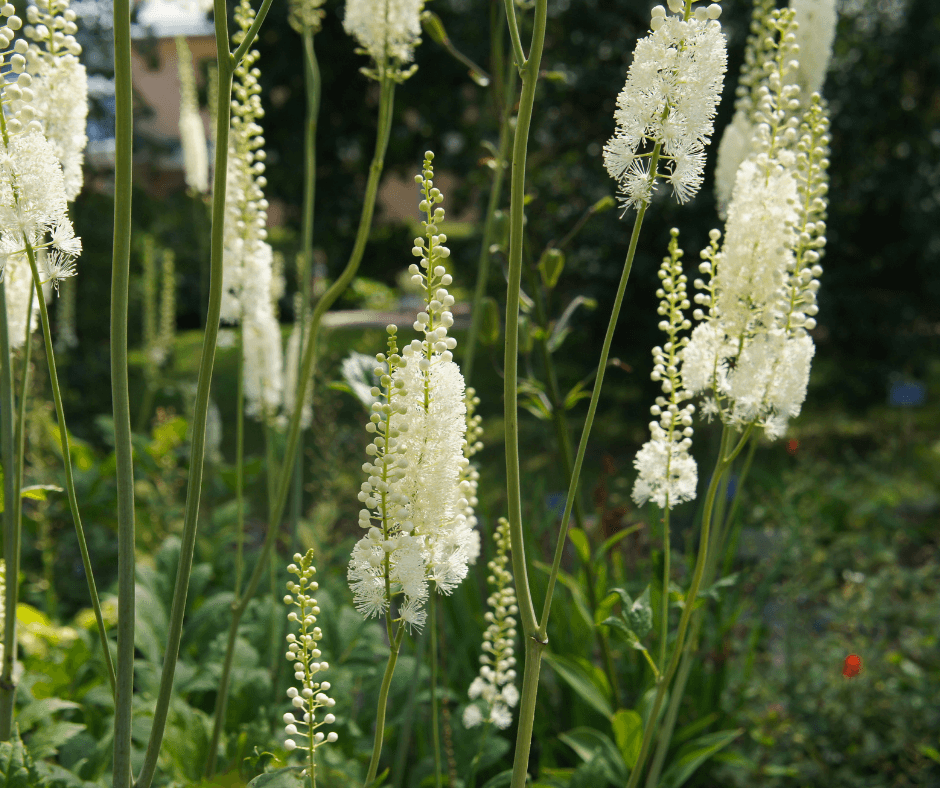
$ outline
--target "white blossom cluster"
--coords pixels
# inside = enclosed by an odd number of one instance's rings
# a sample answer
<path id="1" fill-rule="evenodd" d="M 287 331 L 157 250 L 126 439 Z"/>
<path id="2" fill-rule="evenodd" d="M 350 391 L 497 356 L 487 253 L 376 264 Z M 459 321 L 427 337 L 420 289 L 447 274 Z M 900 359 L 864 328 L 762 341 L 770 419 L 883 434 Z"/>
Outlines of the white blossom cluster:
<path id="1" fill-rule="evenodd" d="M 692 443 L 694 405 L 687 401 L 693 396 L 684 388 L 679 363 L 689 339 L 679 334 L 692 327 L 683 311 L 691 307 L 686 290 L 687 278 L 681 269 L 683 252 L 678 246 L 678 229 L 671 230 L 668 256 L 664 259 L 658 273 L 661 285 L 656 294 L 660 301 L 657 313 L 663 317 L 658 327 L 667 334 L 668 340 L 663 347 L 653 347 L 654 367 L 650 377 L 661 384 L 663 394 L 657 397 L 650 413 L 657 419 L 650 422 L 651 440 L 645 443 L 633 461 L 638 473 L 632 493 L 633 500 L 640 506 L 651 500 L 663 510 L 695 498 L 697 483 L 697 464 L 689 453 Z"/>
<path id="2" fill-rule="evenodd" d="M 30 290 L 33 285 L 28 255 L 34 254 L 38 273 L 45 281 L 58 288 L 59 281 L 75 274 L 75 260 L 81 253 L 81 240 L 76 237 L 68 215 L 65 179 L 55 149 L 45 137 L 37 108 L 42 106 L 44 85 L 27 72 L 31 47 L 24 38 L 16 39 L 16 33 L 23 25 L 13 5 L 8 3 L 0 7 L 5 23 L 0 29 L 0 61 L 10 67 L 2 76 L 0 124 L 0 272 L 6 284 L 8 309 L 7 316 L 12 348 L 24 343 L 28 321 L 32 329 L 39 301 L 34 300 L 34 312 L 27 315 Z"/>
<path id="3" fill-rule="evenodd" d="M 718 19 L 722 9 L 715 3 L 687 12 L 682 0 L 669 0 L 670 15 L 663 6 L 653 7 L 650 34 L 637 43 L 625 86 L 618 97 L 614 117 L 617 123 L 615 134 L 604 147 L 604 161 L 609 174 L 617 181 L 623 206 L 636 208 L 650 202 L 657 179 L 661 177 L 668 181 L 678 202 L 684 203 L 697 193 L 702 183 L 706 148 L 713 132 L 713 121 L 721 93 L 726 65 L 726 42 Z"/>
<path id="4" fill-rule="evenodd" d="M 404 71 L 399 67 L 413 60 L 415 47 L 420 43 L 421 26 L 420 16 L 425 0 L 347 0 L 343 24 L 346 33 L 354 37 L 359 44 L 357 51 L 372 58 L 374 69 L 363 68 L 361 72 L 377 80 L 389 75 L 399 81 L 413 74 L 416 65 Z"/>
<path id="5" fill-rule="evenodd" d="M 516 615 L 518 611 L 512 575 L 508 568 L 510 544 L 509 524 L 507 518 L 500 518 L 495 535 L 497 556 L 487 564 L 491 573 L 486 580 L 494 589 L 487 601 L 489 608 L 484 618 L 489 624 L 484 633 L 480 672 L 470 685 L 468 695 L 471 700 L 481 699 L 484 704 L 472 703 L 464 709 L 463 724 L 469 728 L 490 722 L 500 729 L 507 729 L 512 723 L 512 708 L 518 704 L 519 693 L 514 683 L 516 677 L 514 649 L 516 634 Z"/>
<path id="6" fill-rule="evenodd" d="M 27 9 L 27 25 L 23 32 L 33 41 L 27 53 L 27 71 L 34 77 L 36 98 L 34 105 L 37 119 L 42 123 L 45 135 L 54 150 L 63 170 L 67 201 L 72 202 L 82 189 L 84 152 L 87 143 L 86 126 L 88 110 L 88 92 L 86 68 L 78 61 L 82 48 L 75 38 L 77 13 L 69 7 L 71 0 L 36 0 Z"/>
<path id="7" fill-rule="evenodd" d="M 180 118 L 179 123 L 180 139 L 183 155 L 185 181 L 188 187 L 199 194 L 206 194 L 209 189 L 209 165 L 205 129 L 200 112 L 190 49 L 185 37 L 177 36 L 176 41 L 179 80 L 180 88 Z"/>
<path id="8" fill-rule="evenodd" d="M 250 50 L 235 70 L 234 77 L 226 195 L 222 320 L 241 323 L 243 350 L 243 377 L 247 413 L 263 420 L 275 420 L 282 398 L 282 353 L 280 327 L 275 311 L 276 285 L 273 271 L 274 255 L 267 241 L 267 212 L 264 139 L 259 121 L 263 116 L 258 79 L 260 72 L 254 65 L 260 56 L 257 50 Z M 243 39 L 255 16 L 248 0 L 241 0 L 234 16 L 240 29 L 233 37 L 236 43 Z"/>
<path id="9" fill-rule="evenodd" d="M 736 90 L 735 116 L 724 131 L 719 145 L 716 168 L 716 197 L 721 219 L 726 218 L 738 168 L 755 151 L 754 140 L 759 91 L 768 79 L 768 67 L 775 53 L 774 42 L 777 36 L 777 20 L 773 15 L 775 4 L 772 0 L 757 0 L 754 6 L 749 36 L 746 44 L 744 61 Z M 810 100 L 813 93 L 821 90 L 831 58 L 837 15 L 835 0 L 791 0 L 790 6 L 793 12 L 795 25 L 790 32 L 793 37 L 790 54 L 798 57 L 798 65 L 791 77 L 792 83 L 800 86 L 800 99 L 805 106 Z"/>
<path id="10" fill-rule="evenodd" d="M 776 36 L 765 46 L 768 77 L 757 91 L 752 152 L 737 171 L 723 242 L 719 248 L 720 232 L 712 230 L 710 247 L 703 251 L 700 270 L 709 280 L 697 279 L 695 302 L 702 306 L 693 313 L 699 323 L 682 355 L 683 384 L 693 393 L 708 392 L 703 411 L 739 428 L 756 422 L 771 439 L 783 434 L 789 419 L 798 414 L 805 398 L 814 345 L 807 331 L 814 328 L 825 227 L 828 156 L 828 119 L 822 99 L 815 93 L 806 109 L 801 111 L 800 88 L 793 80 L 798 71 L 792 9 L 769 14 Z"/>
<path id="11" fill-rule="evenodd" d="M 335 707 L 335 700 L 327 694 L 331 687 L 330 682 L 319 680 L 318 675 L 329 668 L 328 662 L 322 660 L 319 642 L 324 634 L 316 624 L 320 609 L 313 594 L 318 588 L 318 583 L 313 579 L 316 572 L 313 562 L 313 549 L 304 554 L 295 553 L 293 563 L 288 566 L 288 572 L 297 576 L 297 581 L 288 581 L 287 586 L 288 593 L 284 598 L 285 603 L 297 608 L 288 614 L 288 621 L 297 626 L 297 634 L 291 633 L 286 636 L 288 644 L 286 658 L 293 663 L 294 677 L 301 685 L 301 689 L 292 686 L 287 692 L 295 711 L 284 714 L 285 730 L 288 737 L 284 744 L 288 751 L 299 750 L 308 752 L 309 766 L 315 767 L 315 751 L 320 745 L 337 741 L 338 735 L 335 731 L 325 734 L 317 729 L 335 722 L 335 716 L 330 710 L 317 722 L 317 712 Z M 301 776 L 308 775 L 305 769 Z"/>
<path id="12" fill-rule="evenodd" d="M 396 325 L 388 326 L 388 353 L 377 354 L 375 373 L 380 383 L 370 391 L 375 400 L 366 430 L 376 436 L 366 450 L 371 459 L 362 466 L 369 478 L 361 485 L 359 525 L 369 532 L 354 547 L 347 573 L 358 611 L 369 617 L 389 612 L 393 597 L 401 596 L 396 619 L 410 628 L 423 626 L 426 616 L 424 606 L 433 584 L 438 592 L 449 593 L 466 577 L 468 564 L 479 555 L 479 539 L 474 533 L 475 480 L 467 477 L 465 384 L 458 365 L 453 360 L 454 339 L 448 336 L 454 299 L 446 290 L 453 280 L 440 263 L 449 256 L 445 235 L 436 226 L 444 217 L 441 192 L 433 186 L 432 154 L 427 152 L 422 175 L 415 177 L 423 192 L 420 208 L 426 214 L 424 238 L 416 238 L 413 253 L 422 260 L 409 268 L 413 279 L 425 293 L 425 306 L 413 325 L 425 338 L 411 341 L 399 354 Z"/>

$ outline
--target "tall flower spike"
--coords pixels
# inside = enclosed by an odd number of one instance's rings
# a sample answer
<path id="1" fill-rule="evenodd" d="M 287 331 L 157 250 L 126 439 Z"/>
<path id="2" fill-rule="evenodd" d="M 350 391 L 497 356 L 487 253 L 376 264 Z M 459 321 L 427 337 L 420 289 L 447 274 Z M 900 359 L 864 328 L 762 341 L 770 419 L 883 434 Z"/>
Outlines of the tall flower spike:
<path id="1" fill-rule="evenodd" d="M 480 671 L 467 692 L 471 700 L 481 699 L 483 704 L 473 703 L 467 706 L 463 715 L 464 726 L 469 728 L 490 722 L 500 729 L 508 728 L 512 722 L 512 711 L 519 699 L 519 693 L 514 683 L 516 677 L 514 649 L 516 634 L 516 615 L 518 611 L 512 575 L 508 568 L 510 545 L 509 524 L 507 518 L 500 518 L 494 537 L 497 548 L 496 557 L 487 565 L 491 573 L 487 579 L 493 590 L 487 601 L 489 608 L 484 618 L 489 624 L 484 633 Z"/>
<path id="2" fill-rule="evenodd" d="M 669 337 L 664 346 L 653 348 L 654 366 L 651 378 L 661 384 L 663 394 L 657 397 L 651 413 L 657 420 L 650 422 L 651 440 L 645 443 L 636 456 L 634 465 L 638 472 L 632 496 L 639 506 L 651 500 L 663 510 L 695 498 L 697 483 L 697 465 L 689 453 L 692 442 L 692 418 L 695 408 L 692 403 L 684 404 L 693 396 L 684 389 L 678 363 L 689 339 L 679 334 L 692 327 L 682 312 L 691 306 L 686 293 L 687 278 L 682 271 L 682 251 L 678 246 L 678 230 L 674 228 L 671 232 L 668 257 L 664 258 L 658 275 L 662 283 L 656 294 L 660 301 L 658 312 L 663 317 L 658 326 Z"/>
<path id="3" fill-rule="evenodd" d="M 726 65 L 726 43 L 718 18 L 722 10 L 716 3 L 687 12 L 681 0 L 669 0 L 670 14 L 661 6 L 653 7 L 650 34 L 637 43 L 625 86 L 618 97 L 614 117 L 617 122 L 616 132 L 604 147 L 604 162 L 609 173 L 618 183 L 622 203 L 627 208 L 649 203 L 659 177 L 669 180 L 678 203 L 685 203 L 698 192 L 702 182 L 706 147 L 713 132 L 713 120 L 720 97 Z"/>
<path id="4" fill-rule="evenodd" d="M 204 125 L 199 110 L 191 53 L 185 37 L 177 36 L 176 43 L 180 92 L 180 118 L 179 123 L 180 139 L 183 155 L 186 186 L 200 194 L 207 194 L 209 187 L 209 175 L 208 152 Z"/>
<path id="5" fill-rule="evenodd" d="M 82 189 L 84 152 L 87 143 L 86 126 L 88 110 L 88 91 L 86 69 L 77 59 L 83 50 L 75 39 L 77 14 L 70 6 L 69 0 L 37 0 L 27 8 L 27 25 L 23 32 L 33 41 L 28 50 L 28 72 L 34 77 L 36 98 L 34 105 L 37 119 L 42 123 L 46 138 L 52 146 L 63 169 L 67 201 L 72 202 Z"/>
<path id="6" fill-rule="evenodd" d="M 388 326 L 388 353 L 378 353 L 374 373 L 380 383 L 369 391 L 375 400 L 366 430 L 376 436 L 366 450 L 372 459 L 362 466 L 369 478 L 361 485 L 359 526 L 369 531 L 354 547 L 347 573 L 357 609 L 366 617 L 390 612 L 393 598 L 401 595 L 395 620 L 411 628 L 423 626 L 426 614 L 423 609 L 432 580 L 437 590 L 447 594 L 467 575 L 467 566 L 479 548 L 473 535 L 475 492 L 466 472 L 470 462 L 464 455 L 467 424 L 464 380 L 451 354 L 457 342 L 447 334 L 454 321 L 450 310 L 455 300 L 446 290 L 453 280 L 441 263 L 449 256 L 445 236 L 436 226 L 444 217 L 441 192 L 433 186 L 432 154 L 428 152 L 417 182 L 422 188 L 421 210 L 426 214 L 425 237 L 416 239 L 412 253 L 422 261 L 409 267 L 412 278 L 425 294 L 425 308 L 418 315 L 413 327 L 423 335 L 399 351 L 396 325 Z"/>
<path id="7" fill-rule="evenodd" d="M 357 52 L 370 56 L 373 62 L 373 68 L 363 67 L 361 72 L 371 78 L 378 80 L 386 76 L 401 82 L 411 76 L 417 69 L 416 64 L 406 68 L 401 68 L 413 60 L 414 49 L 420 42 L 421 25 L 420 16 L 425 0 L 347 0 L 343 23 L 345 31 L 360 43 Z"/>
<path id="8" fill-rule="evenodd" d="M 835 0 L 791 0 L 790 5 L 795 13 L 795 19 L 798 25 L 796 32 L 796 42 L 799 48 L 799 57 L 800 67 L 798 77 L 799 84 L 807 96 L 822 89 L 830 63 L 838 16 Z"/>
<path id="9" fill-rule="evenodd" d="M 287 692 L 295 711 L 284 714 L 285 732 L 289 738 L 284 743 L 288 751 L 300 750 L 308 752 L 306 768 L 301 776 L 315 775 L 316 751 L 323 744 L 336 742 L 339 736 L 334 730 L 326 734 L 319 730 L 322 726 L 334 724 L 336 717 L 330 710 L 335 706 L 335 700 L 328 695 L 332 684 L 317 677 L 329 668 L 328 662 L 322 660 L 319 642 L 323 636 L 322 630 L 316 624 L 320 609 L 313 595 L 319 587 L 314 578 L 317 569 L 312 565 L 314 552 L 311 548 L 305 555 L 295 554 L 293 563 L 288 566 L 288 572 L 297 576 L 297 581 L 288 581 L 287 586 L 288 593 L 284 598 L 285 603 L 297 609 L 288 613 L 288 621 L 295 625 L 297 631 L 287 635 L 288 646 L 285 657 L 293 663 L 294 677 L 302 688 L 291 687 Z M 316 716 L 323 711 L 328 711 L 319 721 Z"/>
<path id="10" fill-rule="evenodd" d="M 247 414 L 273 422 L 282 403 L 283 390 L 282 381 L 283 372 L 281 336 L 272 296 L 275 288 L 273 251 L 266 240 L 267 212 L 264 139 L 260 122 L 264 114 L 261 104 L 257 50 L 251 49 L 235 70 L 234 77 L 225 225 L 226 230 L 223 253 L 223 291 L 222 320 L 242 323 L 244 379 Z M 234 13 L 238 29 L 232 38 L 236 44 L 241 41 L 255 18 L 255 14 L 248 0 L 241 0 Z"/>

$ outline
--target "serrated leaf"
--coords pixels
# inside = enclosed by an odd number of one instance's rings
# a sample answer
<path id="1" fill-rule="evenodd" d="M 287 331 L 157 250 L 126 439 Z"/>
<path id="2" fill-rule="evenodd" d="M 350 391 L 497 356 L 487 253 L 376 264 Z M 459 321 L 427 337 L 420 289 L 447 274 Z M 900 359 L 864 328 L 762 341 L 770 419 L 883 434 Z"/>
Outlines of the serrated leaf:
<path id="1" fill-rule="evenodd" d="M 584 531 L 579 528 L 575 527 L 568 530 L 568 535 L 580 559 L 585 563 L 589 563 L 591 558 L 590 547 L 587 535 Z"/>
<path id="2" fill-rule="evenodd" d="M 284 767 L 273 772 L 263 774 L 256 777 L 249 782 L 246 788 L 302 788 L 305 784 L 304 780 L 300 776 L 301 767 Z"/>
<path id="3" fill-rule="evenodd" d="M 558 676 L 566 682 L 584 702 L 609 719 L 613 713 L 609 694 L 605 692 L 605 688 L 600 687 L 594 682 L 592 677 L 577 663 L 573 660 L 547 651 L 543 656 L 544 660 L 554 669 Z"/>
<path id="4" fill-rule="evenodd" d="M 621 709 L 616 712 L 612 720 L 612 725 L 616 744 L 627 767 L 632 771 L 638 759 L 643 737 L 643 728 L 641 716 L 634 710 Z"/>
<path id="5" fill-rule="evenodd" d="M 45 724 L 30 735 L 28 740 L 30 753 L 38 759 L 45 759 L 56 755 L 59 748 L 70 739 L 82 732 L 87 727 L 83 724 L 68 722 L 51 722 Z"/>
<path id="6" fill-rule="evenodd" d="M 633 602 L 629 609 L 624 611 L 624 615 L 628 625 L 631 630 L 636 633 L 638 639 L 642 640 L 649 632 L 652 628 L 653 618 L 652 609 L 650 601 L 650 587 L 647 586 L 639 598 Z"/>
<path id="7" fill-rule="evenodd" d="M 80 708 L 79 704 L 75 702 L 53 697 L 34 701 L 26 706 L 17 716 L 16 720 L 21 732 L 27 732 L 40 721 L 59 711 Z"/>
<path id="8" fill-rule="evenodd" d="M 18 738 L 5 742 L 0 742 L 0 784 L 6 788 L 38 788 L 40 783 L 31 758 L 24 745 Z"/>
<path id="9" fill-rule="evenodd" d="M 606 619 L 610 617 L 611 611 L 618 600 L 618 596 L 613 593 L 609 593 L 599 602 L 595 611 L 595 624 L 600 625 L 606 623 Z"/>
<path id="10" fill-rule="evenodd" d="M 559 734 L 558 738 L 569 746 L 588 764 L 599 758 L 604 768 L 603 771 L 608 779 L 616 784 L 623 784 L 627 776 L 627 770 L 625 762 L 616 746 L 607 735 L 595 729 L 588 727 L 579 727 L 567 732 Z"/>
<path id="11" fill-rule="evenodd" d="M 707 734 L 692 741 L 682 747 L 670 767 L 663 775 L 659 783 L 659 788 L 680 788 L 706 760 L 732 742 L 743 733 L 743 729 L 737 729 Z"/>

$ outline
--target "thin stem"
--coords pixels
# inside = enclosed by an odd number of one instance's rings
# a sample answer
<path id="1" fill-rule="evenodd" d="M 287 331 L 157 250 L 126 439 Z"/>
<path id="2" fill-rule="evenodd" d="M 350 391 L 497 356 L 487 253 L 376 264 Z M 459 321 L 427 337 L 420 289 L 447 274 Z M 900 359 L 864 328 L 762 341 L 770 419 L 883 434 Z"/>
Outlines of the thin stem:
<path id="1" fill-rule="evenodd" d="M 133 144 L 133 103 L 130 40 L 130 0 L 113 0 L 116 121 L 115 185 L 111 301 L 110 356 L 112 401 L 115 442 L 118 534 L 118 584 L 117 683 L 115 700 L 113 788 L 130 788 L 133 778 L 131 767 L 132 708 L 134 684 L 134 648 L 136 612 L 134 479 L 130 405 L 128 387 L 127 334 L 130 263 Z"/>
<path id="2" fill-rule="evenodd" d="M 417 694 L 411 691 L 407 696 L 400 730 L 397 738 L 396 753 L 393 767 L 394 783 L 395 788 L 401 788 L 404 780 L 405 764 L 409 749 L 410 739 L 414 721 L 414 711 Z M 425 644 L 428 638 L 425 630 L 417 639 L 414 666 L 410 681 L 410 686 L 417 686 L 423 661 Z"/>
<path id="3" fill-rule="evenodd" d="M 204 465 L 206 427 L 211 380 L 215 357 L 221 312 L 225 206 L 233 65 L 226 55 L 229 45 L 225 0 L 215 0 L 214 21 L 218 62 L 218 88 L 216 112 L 216 132 L 210 256 L 210 290 L 205 332 L 196 392 L 190 470 L 179 562 L 170 618 L 164 662 L 151 733 L 141 771 L 134 788 L 149 788 L 153 779 L 164 733 L 179 650 L 198 522 L 199 505 Z"/>
<path id="4" fill-rule="evenodd" d="M 547 0 L 536 0 L 529 61 L 525 61 L 518 35 L 513 0 L 505 0 L 506 13 L 518 65 L 521 69 L 522 85 L 513 146 L 510 205 L 510 238 L 504 366 L 504 414 L 506 455 L 507 511 L 510 527 L 513 569 L 516 585 L 519 611 L 526 645 L 525 666 L 511 787 L 522 788 L 525 784 L 536 704 L 541 655 L 546 645 L 546 639 L 536 634 L 537 625 L 526 565 L 522 522 L 518 422 L 518 379 L 519 307 L 522 269 L 525 175 L 527 145 L 544 42 L 547 16 Z"/>
<path id="5" fill-rule="evenodd" d="M 240 591 L 244 568 L 244 540 L 245 520 L 244 497 L 244 344 L 242 320 L 237 327 L 237 342 L 236 419 L 236 537 L 235 580 L 234 594 L 237 599 Z"/>
<path id="6" fill-rule="evenodd" d="M 366 778 L 363 784 L 364 788 L 369 788 L 376 778 L 384 737 L 385 719 L 388 695 L 399 653 L 400 647 L 404 632 L 404 625 L 401 624 L 394 639 L 390 644 L 389 657 L 380 689 L 376 717 L 376 727 L 372 754 Z"/>
<path id="7" fill-rule="evenodd" d="M 489 721 L 484 723 L 483 731 L 478 749 L 476 754 L 471 762 L 470 773 L 466 781 L 467 788 L 475 788 L 475 780 L 486 742 L 488 738 L 492 725 Z"/>
<path id="8" fill-rule="evenodd" d="M 72 468 L 70 446 L 68 434 L 54 354 L 49 316 L 34 251 L 31 244 L 26 240 L 25 246 L 38 302 L 50 381 L 59 429 L 60 449 L 63 456 L 67 495 L 75 529 L 90 596 L 98 627 L 99 639 L 101 643 L 113 693 L 116 692 L 116 678 L 107 635 L 79 509 Z"/>
<path id="9" fill-rule="evenodd" d="M 269 10 L 273 0 L 264 0 L 242 41 L 234 53 L 231 53 L 228 58 L 230 70 L 233 72 L 249 49 L 253 44 Z M 229 46 L 228 39 L 225 40 L 225 51 L 229 52 Z M 215 0 L 216 4 L 219 0 Z"/>
<path id="10" fill-rule="evenodd" d="M 372 217 L 391 127 L 395 82 L 384 77 L 380 82 L 380 99 L 378 128 L 375 153 L 371 164 L 361 216 L 354 246 L 345 269 L 317 303 L 312 315 L 303 355 L 303 364 L 294 401 L 302 404 L 306 395 L 306 387 L 312 379 L 317 347 L 318 331 L 323 316 L 353 279 L 363 256 L 372 222 Z M 231 633 L 235 631 L 256 590 L 268 561 L 285 507 L 292 480 L 291 475 L 281 475 L 274 503 L 269 513 L 269 525 L 261 553 L 242 596 L 233 602 L 229 642 L 225 662 L 230 662 L 235 640 Z M 223 670 L 218 692 L 206 774 L 210 778 L 214 773 L 218 746 L 224 721 L 224 704 L 228 689 L 229 673 Z M 283 464 L 288 468 L 294 461 L 298 449 L 302 408 L 296 407 L 291 417 Z M 231 74 L 229 73 L 229 94 L 231 89 Z"/>
<path id="11" fill-rule="evenodd" d="M 0 675 L 0 741 L 9 741 L 12 731 L 15 694 L 16 685 L 13 680 L 13 669 L 16 653 L 16 607 L 18 591 L 19 552 L 16 548 L 17 538 L 17 524 L 13 505 L 14 497 L 19 497 L 19 490 L 16 485 L 15 459 L 13 368 L 7 314 L 5 282 L 0 280 L 0 375 L 0 455 L 4 468 L 3 483 L 4 502 L 3 519 L 3 551 L 6 569 L 3 666 Z M 27 312 L 27 324 L 32 316 Z"/>
<path id="12" fill-rule="evenodd" d="M 517 21 L 515 13 L 515 0 L 504 0 L 505 9 L 516 67 L 522 76 L 523 72 L 527 65 L 527 60 L 521 43 Z M 541 46 L 544 41 L 544 34 L 540 43 L 537 55 L 535 48 L 536 40 L 533 32 L 533 38 L 530 47 L 531 52 L 538 62 L 541 58 Z"/>
<path id="13" fill-rule="evenodd" d="M 736 519 L 739 503 L 741 499 L 741 491 L 749 473 L 758 444 L 758 440 L 752 440 L 739 475 L 732 505 L 725 522 L 725 529 L 720 547 L 725 557 L 721 573 L 726 576 L 730 571 L 732 562 L 737 552 L 737 547 L 741 531 L 741 524 Z M 730 532 L 731 536 L 730 541 L 727 545 L 727 552 L 724 552 L 726 547 L 725 539 Z"/>
<path id="14" fill-rule="evenodd" d="M 434 754 L 435 776 L 435 788 L 442 788 L 442 773 L 441 766 L 439 721 L 438 717 L 439 709 L 439 702 L 437 690 L 438 672 L 438 656 L 437 652 L 438 632 L 436 593 L 432 592 L 429 602 L 430 635 L 431 649 L 430 659 L 431 663 L 431 683 L 430 687 L 431 701 L 432 731 L 432 738 Z"/>
<path id="15" fill-rule="evenodd" d="M 659 667 L 660 672 L 664 670 L 668 637 L 669 605 L 669 586 L 671 574 L 670 517 L 670 510 L 667 499 L 667 506 L 663 511 L 662 521 L 664 530 L 664 563 L 661 600 L 661 625 L 660 629 L 661 637 L 660 644 Z"/>
<path id="16" fill-rule="evenodd" d="M 485 216 L 480 251 L 477 266 L 477 274 L 471 310 L 471 323 L 468 334 L 462 367 L 467 383 L 471 381 L 482 315 L 482 301 L 485 296 L 491 258 L 490 251 L 495 224 L 494 217 L 500 201 L 510 142 L 510 120 L 513 103 L 504 97 L 501 111 L 498 150 L 495 170 Z M 506 81 L 506 94 L 514 94 L 517 70 L 509 69 Z M 498 94 L 498 86 L 494 84 L 494 93 Z"/>
<path id="17" fill-rule="evenodd" d="M 726 427 L 723 432 L 721 452 L 712 474 L 705 500 L 699 548 L 691 585 L 683 608 L 673 652 L 666 672 L 658 683 L 654 704 L 649 718 L 652 722 L 658 719 L 665 693 L 677 669 L 682 652 L 689 623 L 701 584 L 707 559 L 711 522 L 719 483 L 725 471 L 749 439 L 755 425 L 751 424 L 746 429 L 738 444 L 729 454 L 725 454 L 725 448 L 729 443 L 730 432 Z M 635 788 L 639 780 L 648 756 L 653 735 L 658 726 L 653 722 L 645 730 L 640 752 L 635 766 L 630 775 L 627 788 Z"/>

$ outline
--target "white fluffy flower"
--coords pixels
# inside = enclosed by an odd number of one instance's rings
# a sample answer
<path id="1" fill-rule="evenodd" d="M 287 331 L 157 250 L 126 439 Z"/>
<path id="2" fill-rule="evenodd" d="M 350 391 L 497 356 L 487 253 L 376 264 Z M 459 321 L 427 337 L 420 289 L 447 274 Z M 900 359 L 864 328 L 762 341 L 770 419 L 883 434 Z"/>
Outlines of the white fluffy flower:
<path id="1" fill-rule="evenodd" d="M 681 432 L 670 441 L 667 432 L 656 422 L 651 422 L 652 439 L 644 444 L 634 459 L 634 466 L 638 472 L 632 495 L 637 505 L 642 505 L 651 500 L 662 509 L 671 508 L 678 504 L 695 498 L 697 485 L 697 464 L 682 444 Z"/>
<path id="2" fill-rule="evenodd" d="M 719 217 L 726 218 L 728 205 L 730 204 L 738 169 L 753 151 L 752 143 L 753 127 L 746 111 L 738 110 L 731 121 L 725 128 L 718 149 L 715 174 L 715 186 Z"/>
<path id="3" fill-rule="evenodd" d="M 791 0 L 790 6 L 794 11 L 798 28 L 796 32 L 796 42 L 799 47 L 799 66 L 798 81 L 807 95 L 821 90 L 825 80 L 832 54 L 832 48 L 838 16 L 835 0 Z"/>
<path id="4" fill-rule="evenodd" d="M 679 202 L 684 202 L 696 193 L 701 185 L 705 149 L 713 132 L 713 120 L 721 92 L 726 65 L 726 42 L 719 22 L 720 8 L 714 4 L 707 9 L 701 8 L 686 20 L 681 13 L 669 16 L 661 6 L 654 7 L 651 25 L 652 32 L 637 43 L 625 86 L 618 97 L 614 117 L 617 123 L 616 132 L 604 147 L 604 161 L 609 174 L 619 182 L 626 204 L 635 206 L 650 199 L 649 188 L 660 173 L 669 179 Z M 649 168 L 639 168 L 637 157 L 650 143 L 659 144 L 661 157 L 668 167 L 665 172 L 649 173 Z M 649 182 L 646 192 L 637 181 L 643 177 Z"/>
<path id="5" fill-rule="evenodd" d="M 285 413 L 289 416 L 293 414 L 295 406 L 299 372 L 299 363 L 302 350 L 300 324 L 295 322 L 288 340 L 286 351 L 284 355 L 284 381 L 283 404 Z M 312 422 L 312 408 L 313 388 L 308 382 L 305 395 L 301 417 L 301 429 L 307 429 Z"/>
<path id="6" fill-rule="evenodd" d="M 425 0 L 347 0 L 343 23 L 345 31 L 356 39 L 359 44 L 372 58 L 376 64 L 386 64 L 389 60 L 401 64 L 410 62 L 413 58 L 413 50 L 420 40 L 421 29 L 420 16 Z"/>
<path id="7" fill-rule="evenodd" d="M 190 52 L 184 37 L 177 37 L 177 44 L 180 90 L 180 118 L 179 123 L 180 141 L 183 154 L 185 179 L 188 187 L 201 194 L 207 193 L 209 189 L 209 165 L 205 129 L 199 110 Z"/>
<path id="8" fill-rule="evenodd" d="M 16 349 L 24 345 L 28 318 L 30 322 L 30 332 L 34 331 L 38 324 L 39 311 L 38 300 L 34 296 L 31 314 L 27 315 L 30 291 L 34 287 L 30 266 L 25 253 L 4 254 L 0 251 L 0 257 L 6 258 L 1 268 L 5 288 L 7 319 L 10 348 Z M 0 249 L 10 249 L 16 245 L 5 241 L 0 244 Z"/>
<path id="9" fill-rule="evenodd" d="M 9 144 L 0 156 L 0 228 L 23 235 L 31 239 L 68 222 L 64 178 L 56 155 L 50 144 L 38 128 L 11 137 Z M 14 198 L 14 183 L 16 188 L 16 198 Z"/>

